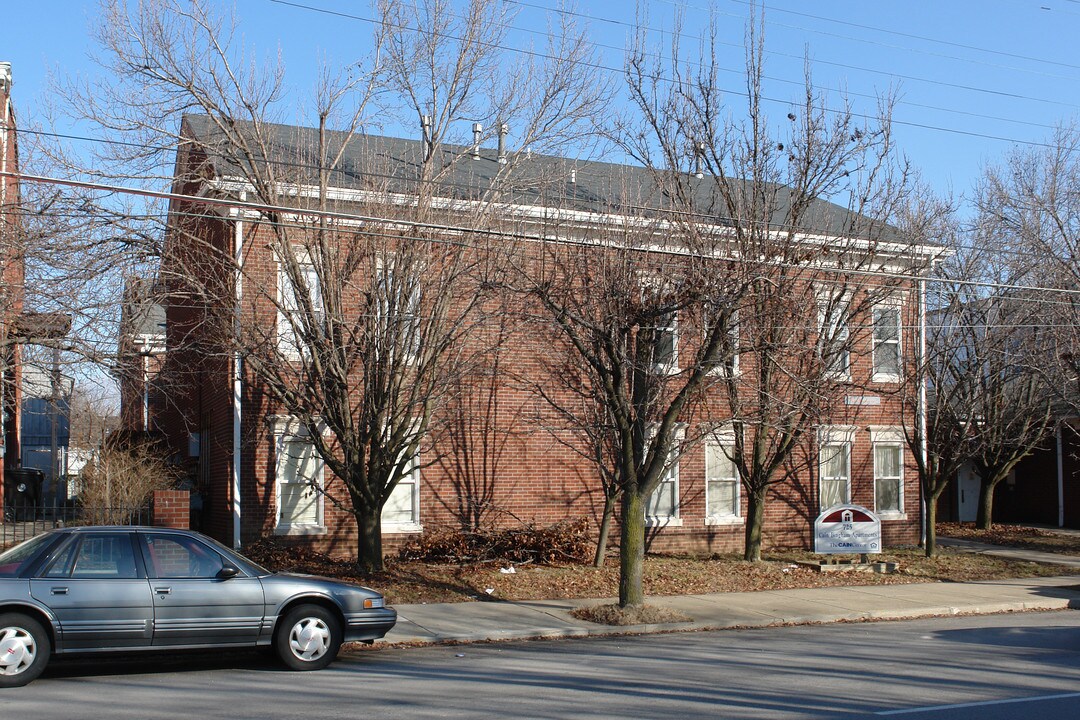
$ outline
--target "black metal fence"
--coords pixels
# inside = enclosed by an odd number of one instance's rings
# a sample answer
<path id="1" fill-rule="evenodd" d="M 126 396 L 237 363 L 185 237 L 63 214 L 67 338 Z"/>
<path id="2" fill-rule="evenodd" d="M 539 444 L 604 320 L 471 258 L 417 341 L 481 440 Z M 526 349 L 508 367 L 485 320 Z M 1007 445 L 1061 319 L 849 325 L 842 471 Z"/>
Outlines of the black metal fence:
<path id="1" fill-rule="evenodd" d="M 92 525 L 149 525 L 152 521 L 152 510 L 148 505 L 136 508 L 112 507 L 88 507 L 79 505 L 61 506 L 48 506 L 17 504 L 3 506 L 3 521 L 0 525 L 0 548 L 13 545 L 57 527 Z"/>

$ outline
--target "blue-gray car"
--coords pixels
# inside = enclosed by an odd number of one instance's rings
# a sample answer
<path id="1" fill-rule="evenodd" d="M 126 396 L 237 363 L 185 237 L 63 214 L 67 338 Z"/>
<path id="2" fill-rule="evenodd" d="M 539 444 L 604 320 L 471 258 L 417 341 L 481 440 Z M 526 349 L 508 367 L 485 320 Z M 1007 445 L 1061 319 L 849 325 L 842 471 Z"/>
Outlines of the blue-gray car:
<path id="1" fill-rule="evenodd" d="M 257 646 L 272 648 L 285 665 L 296 670 L 319 670 L 334 661 L 342 642 L 371 642 L 386 635 L 398 618 L 379 592 L 355 584 L 312 576 L 272 573 L 213 540 L 196 532 L 148 527 L 79 527 L 58 529 L 35 537 L 0 554 L 0 687 L 23 686 L 41 674 L 52 654 Z"/>

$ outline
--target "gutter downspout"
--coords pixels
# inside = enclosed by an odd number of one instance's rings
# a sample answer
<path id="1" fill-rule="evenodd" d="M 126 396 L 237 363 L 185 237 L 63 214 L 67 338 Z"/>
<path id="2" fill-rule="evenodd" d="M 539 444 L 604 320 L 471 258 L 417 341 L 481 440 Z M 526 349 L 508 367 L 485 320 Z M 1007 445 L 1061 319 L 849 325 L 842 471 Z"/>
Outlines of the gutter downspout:
<path id="1" fill-rule="evenodd" d="M 1063 439 L 1062 424 L 1059 422 L 1055 432 L 1056 438 L 1057 482 L 1058 510 L 1058 527 L 1065 527 L 1064 483 L 1063 452 Z"/>
<path id="2" fill-rule="evenodd" d="M 232 402 L 233 418 L 231 484 L 231 512 L 233 529 L 232 546 L 237 550 L 241 548 L 241 468 L 242 372 L 242 360 L 238 348 L 233 351 L 232 376 Z M 243 243 L 243 210 L 236 210 L 234 244 L 235 263 L 234 292 L 234 333 L 239 337 L 242 293 Z M 246 201 L 246 192 L 240 192 L 240 201 Z"/>
<path id="3" fill-rule="evenodd" d="M 927 414 L 926 379 L 921 368 L 925 367 L 926 347 L 926 279 L 921 278 L 918 285 L 918 311 L 919 333 L 917 366 L 919 370 L 919 381 L 917 406 L 917 421 L 919 428 L 920 446 L 919 451 L 924 468 L 928 461 Z M 920 544 L 925 546 L 927 537 L 927 500 L 920 481 Z"/>

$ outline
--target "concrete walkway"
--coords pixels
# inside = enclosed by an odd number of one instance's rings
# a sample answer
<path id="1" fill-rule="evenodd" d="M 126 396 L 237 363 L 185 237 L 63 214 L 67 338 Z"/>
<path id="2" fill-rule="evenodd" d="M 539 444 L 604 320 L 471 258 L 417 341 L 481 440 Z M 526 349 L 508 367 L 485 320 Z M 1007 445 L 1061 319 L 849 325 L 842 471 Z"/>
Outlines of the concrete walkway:
<path id="1" fill-rule="evenodd" d="M 432 644 L 436 643 L 669 632 L 869 620 L 899 619 L 964 614 L 983 614 L 1031 610 L 1080 609 L 1080 575 L 961 583 L 927 583 L 648 597 L 649 604 L 670 609 L 692 620 L 658 625 L 605 626 L 574 618 L 570 613 L 576 608 L 614 602 L 614 598 L 534 601 L 497 601 L 396 605 L 400 621 L 380 644 Z M 939 544 L 1035 562 L 1052 562 L 1080 568 L 1080 557 L 1026 551 L 942 538 Z"/>

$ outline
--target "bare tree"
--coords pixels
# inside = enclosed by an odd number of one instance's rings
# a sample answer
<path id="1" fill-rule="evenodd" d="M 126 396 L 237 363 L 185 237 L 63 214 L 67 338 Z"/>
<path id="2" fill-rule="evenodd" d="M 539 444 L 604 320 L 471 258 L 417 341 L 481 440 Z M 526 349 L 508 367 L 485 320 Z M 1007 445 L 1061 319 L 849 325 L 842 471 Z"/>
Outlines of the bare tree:
<path id="1" fill-rule="evenodd" d="M 504 59 L 510 6 L 501 0 L 473 0 L 461 15 L 446 1 L 380 2 L 372 55 L 339 76 L 326 69 L 312 99 L 314 108 L 309 130 L 280 125 L 285 105 L 284 70 L 278 58 L 259 58 L 235 43 L 236 23 L 200 1 L 155 0 L 134 5 L 106 0 L 99 35 L 113 84 L 79 94 L 80 107 L 100 128 L 132 139 L 136 152 L 115 151 L 111 168 L 142 178 L 161 165 L 161 149 L 179 128 L 181 139 L 174 189 L 245 205 L 243 238 L 236 245 L 214 241 L 218 216 L 201 201 L 173 202 L 161 274 L 175 308 L 186 308 L 187 326 L 175 330 L 191 342 L 188 358 L 211 355 L 232 365 L 234 377 L 250 381 L 270 411 L 291 417 L 336 481 L 316 490 L 355 518 L 359 529 L 358 562 L 366 570 L 382 568 L 381 510 L 402 477 L 413 467 L 421 443 L 432 439 L 458 384 L 478 367 L 480 347 L 469 342 L 483 324 L 485 294 L 497 269 L 486 231 L 519 153 L 508 153 L 493 177 L 461 181 L 456 169 L 472 162 L 480 143 L 514 125 L 512 140 L 520 147 L 551 148 L 582 139 L 603 89 L 592 79 L 585 36 L 567 23 L 555 29 L 550 46 L 526 63 Z M 395 116 L 422 130 L 422 153 L 391 160 L 362 129 Z M 466 118 L 482 124 L 470 143 L 459 129 Z"/>
<path id="2" fill-rule="evenodd" d="M 735 440 L 730 456 L 748 496 L 745 556 L 760 559 L 765 502 L 772 485 L 790 479 L 792 454 L 800 439 L 826 417 L 837 417 L 837 396 L 855 381 L 850 372 L 857 347 L 867 347 L 870 309 L 898 287 L 882 270 L 889 261 L 917 267 L 906 240 L 885 222 L 903 206 L 907 167 L 895 160 L 885 104 L 880 125 L 864 126 L 846 109 L 828 110 L 807 76 L 806 96 L 792 108 L 786 130 L 770 124 L 763 109 L 761 30 L 752 20 L 747 39 L 747 113 L 744 121 L 735 120 L 719 89 L 714 27 L 697 58 L 683 62 L 677 32 L 666 60 L 649 51 L 641 34 L 627 56 L 626 75 L 634 110 L 611 127 L 611 138 L 646 170 L 626 187 L 613 189 L 612 211 L 629 217 L 618 232 L 605 230 L 595 242 L 604 248 L 550 248 L 542 266 L 549 271 L 531 289 L 555 323 L 577 366 L 560 373 L 575 402 L 552 402 L 558 414 L 587 438 L 597 460 L 615 459 L 614 481 L 606 483 L 622 501 L 620 605 L 643 602 L 640 580 L 646 507 L 668 467 L 688 448 L 726 422 Z M 687 340 L 673 347 L 672 321 L 675 317 Z M 823 198 L 844 198 L 846 208 L 824 202 Z M 659 360 L 678 352 L 677 364 Z"/>

